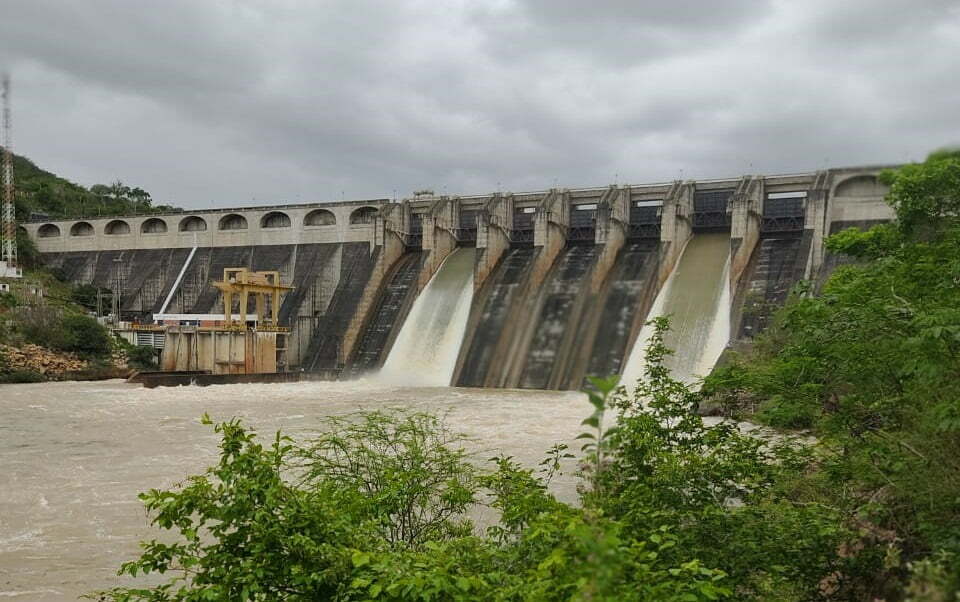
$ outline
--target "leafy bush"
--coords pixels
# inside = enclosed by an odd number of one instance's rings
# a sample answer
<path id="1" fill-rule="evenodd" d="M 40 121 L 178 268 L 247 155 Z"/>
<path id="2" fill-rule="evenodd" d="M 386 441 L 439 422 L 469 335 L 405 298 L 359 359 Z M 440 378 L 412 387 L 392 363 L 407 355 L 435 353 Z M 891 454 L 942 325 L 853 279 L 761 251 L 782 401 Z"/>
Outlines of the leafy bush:
<path id="1" fill-rule="evenodd" d="M 63 331 L 63 340 L 58 348 L 65 351 L 74 352 L 89 356 L 100 357 L 107 355 L 111 350 L 110 337 L 106 329 L 94 319 L 88 316 L 76 314 L 68 314 L 63 316 L 60 326 Z"/>
<path id="2" fill-rule="evenodd" d="M 0 370 L 0 383 L 6 383 L 10 384 L 15 383 L 32 383 L 43 382 L 47 379 L 41 374 L 31 370 L 17 370 L 6 372 Z"/>
<path id="3" fill-rule="evenodd" d="M 98 288 L 90 284 L 80 284 L 72 289 L 70 295 L 73 302 L 91 311 L 97 309 L 97 298 Z"/>
<path id="4" fill-rule="evenodd" d="M 128 345 L 125 350 L 127 355 L 129 365 L 138 370 L 148 370 L 156 368 L 157 364 L 156 357 L 156 352 L 153 347 L 140 345 Z"/>

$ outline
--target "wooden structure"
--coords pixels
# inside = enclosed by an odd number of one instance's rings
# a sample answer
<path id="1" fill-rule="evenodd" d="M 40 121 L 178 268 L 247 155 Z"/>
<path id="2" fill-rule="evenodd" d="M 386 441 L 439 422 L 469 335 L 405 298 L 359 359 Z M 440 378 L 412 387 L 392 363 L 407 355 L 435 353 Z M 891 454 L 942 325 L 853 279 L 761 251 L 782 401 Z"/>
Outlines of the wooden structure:
<path id="1" fill-rule="evenodd" d="M 258 328 L 262 328 L 267 325 L 275 328 L 279 326 L 278 319 L 281 294 L 294 289 L 280 283 L 279 271 L 266 271 L 254 272 L 242 267 L 240 268 L 224 268 L 223 281 L 212 283 L 215 287 L 221 291 L 224 308 L 224 320 L 225 326 L 230 327 L 234 326 L 232 310 L 234 295 L 239 295 L 239 326 L 245 329 L 248 303 L 250 294 L 256 295 L 256 312 Z M 269 322 L 265 321 L 265 299 L 268 294 L 271 298 L 271 318 Z"/>

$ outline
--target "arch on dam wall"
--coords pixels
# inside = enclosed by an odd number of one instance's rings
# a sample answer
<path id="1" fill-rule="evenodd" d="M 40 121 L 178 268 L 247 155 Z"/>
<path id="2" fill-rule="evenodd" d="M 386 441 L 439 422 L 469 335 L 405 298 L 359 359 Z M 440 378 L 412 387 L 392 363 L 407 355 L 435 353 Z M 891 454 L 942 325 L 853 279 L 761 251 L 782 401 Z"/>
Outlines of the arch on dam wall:
<path id="1" fill-rule="evenodd" d="M 895 215 L 893 208 L 884 200 L 889 188 L 882 183 L 876 173 L 862 173 L 852 174 L 845 178 L 835 180 L 832 194 L 828 202 L 828 222 L 844 222 L 850 225 L 866 226 L 874 222 L 892 219 Z"/>
<path id="2" fill-rule="evenodd" d="M 859 174 L 840 181 L 836 185 L 833 196 L 844 197 L 884 197 L 888 189 L 879 180 L 877 176 L 869 174 Z"/>
<path id="3" fill-rule="evenodd" d="M 223 216 L 219 221 L 218 229 L 223 231 L 238 230 L 246 230 L 248 227 L 248 223 L 245 217 L 239 214 L 234 213 Z"/>
<path id="4" fill-rule="evenodd" d="M 337 221 L 334 213 L 326 209 L 316 209 L 309 212 L 304 218 L 304 226 L 329 226 L 336 225 Z"/>
<path id="5" fill-rule="evenodd" d="M 350 215 L 350 225 L 367 224 L 373 224 L 379 212 L 376 207 L 368 206 L 364 206 L 353 211 Z"/>
<path id="6" fill-rule="evenodd" d="M 146 234 L 159 234 L 166 233 L 168 230 L 167 223 L 163 220 L 159 218 L 150 218 L 141 223 L 141 233 Z"/>
<path id="7" fill-rule="evenodd" d="M 37 231 L 37 236 L 40 238 L 48 238 L 57 237 L 61 236 L 61 230 L 57 225 L 48 223 L 40 226 Z"/>
<path id="8" fill-rule="evenodd" d="M 203 218 L 196 216 L 190 216 L 181 220 L 179 226 L 179 231 L 184 232 L 188 232 L 207 231 L 207 223 Z"/>
<path id="9" fill-rule="evenodd" d="M 129 223 L 123 220 L 113 220 L 107 223 L 104 229 L 104 233 L 107 235 L 125 235 L 130 234 L 131 230 Z"/>
<path id="10" fill-rule="evenodd" d="M 269 229 L 280 228 L 289 228 L 291 225 L 291 218 L 285 213 L 277 211 L 273 211 L 266 214 L 261 218 L 260 225 L 261 228 Z"/>
<path id="11" fill-rule="evenodd" d="M 73 224 L 70 229 L 70 235 L 75 237 L 94 236 L 94 227 L 89 222 L 81 221 Z"/>

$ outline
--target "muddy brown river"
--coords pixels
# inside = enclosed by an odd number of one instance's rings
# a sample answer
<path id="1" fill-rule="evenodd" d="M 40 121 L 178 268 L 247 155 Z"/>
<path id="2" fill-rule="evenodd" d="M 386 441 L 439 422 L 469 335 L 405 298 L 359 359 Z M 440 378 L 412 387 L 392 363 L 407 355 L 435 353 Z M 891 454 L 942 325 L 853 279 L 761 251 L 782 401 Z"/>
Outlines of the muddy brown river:
<path id="1" fill-rule="evenodd" d="M 205 411 L 216 421 L 238 416 L 266 437 L 278 429 L 297 437 L 315 433 L 321 416 L 367 409 L 406 408 L 446 414 L 450 427 L 474 437 L 479 459 L 492 452 L 508 453 L 533 468 L 555 442 L 572 442 L 590 408 L 582 395 L 566 392 L 400 387 L 371 380 L 354 382 L 161 388 L 149 390 L 120 381 L 0 385 L 0 600 L 74 600 L 81 594 L 123 583 L 115 574 L 121 562 L 136 557 L 139 540 L 159 534 L 150 525 L 136 494 L 150 488 L 167 488 L 215 463 L 218 438 L 198 420 Z M 569 473 L 554 483 L 561 498 L 575 498 L 575 478 Z"/>

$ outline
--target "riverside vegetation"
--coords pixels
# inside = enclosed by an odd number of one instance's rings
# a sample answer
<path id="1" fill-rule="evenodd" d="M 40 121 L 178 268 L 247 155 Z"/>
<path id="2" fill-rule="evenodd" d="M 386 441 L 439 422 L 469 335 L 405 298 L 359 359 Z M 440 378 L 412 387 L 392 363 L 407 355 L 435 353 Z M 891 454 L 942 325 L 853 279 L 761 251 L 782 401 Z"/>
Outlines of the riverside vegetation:
<path id="1" fill-rule="evenodd" d="M 957 600 L 960 587 L 960 363 L 960 154 L 945 152 L 886 175 L 898 221 L 863 232 L 847 231 L 830 238 L 830 250 L 856 259 L 836 272 L 816 297 L 804 286 L 753 350 L 720 368 L 696 391 L 673 379 L 664 366 L 666 319 L 658 319 L 646 350 L 646 372 L 630 393 L 613 379 L 592 379 L 582 450 L 577 454 L 582 480 L 580 505 L 562 504 L 547 487 L 570 453 L 562 444 L 548 451 L 539 471 L 523 468 L 507 456 L 480 462 L 463 452 L 462 439 L 431 415 L 370 413 L 326 420 L 319 437 L 297 442 L 279 433 L 267 444 L 236 420 L 213 426 L 221 436 L 219 463 L 175 488 L 140 494 L 155 526 L 171 532 L 163 539 L 143 542 L 141 556 L 121 566 L 120 574 L 152 577 L 157 585 L 119 588 L 90 595 L 101 600 L 778 600 Z M 696 411 L 705 399 L 722 402 L 730 417 L 747 418 L 782 430 L 774 436 L 743 432 L 730 418 L 708 427 Z M 468 519 L 475 504 L 491 506 L 500 518 L 482 530 Z"/>
<path id="2" fill-rule="evenodd" d="M 136 347 L 114 336 L 91 315 L 96 309 L 96 288 L 89 285 L 74 286 L 59 280 L 55 274 L 41 268 L 27 271 L 24 279 L 44 290 L 43 298 L 29 294 L 19 295 L 10 292 L 0 293 L 0 383 L 42 382 L 46 380 L 114 378 L 128 373 L 117 367 L 125 365 L 135 369 L 152 369 L 155 365 L 154 351 L 148 347 Z M 18 281 L 11 281 L 14 287 L 23 286 Z"/>
<path id="3" fill-rule="evenodd" d="M 45 292 L 43 300 L 25 300 L 11 293 L 0 293 L 0 343 L 29 353 L 34 345 L 44 348 L 24 361 L 23 352 L 10 359 L 0 348 L 0 382 L 33 382 L 61 378 L 105 378 L 119 375 L 112 359 L 118 356 L 127 357 L 132 368 L 149 369 L 155 365 L 152 350 L 132 346 L 112 336 L 89 315 L 97 308 L 97 289 L 90 285 L 73 286 L 65 282 L 63 275 L 43 267 L 36 245 L 21 228 L 17 230 L 18 262 L 25 270 L 25 281 L 40 285 Z M 25 157 L 14 155 L 15 214 L 18 220 L 25 221 L 38 214 L 50 219 L 75 218 L 85 216 L 160 212 L 176 210 L 168 205 L 155 205 L 149 193 L 138 187 L 130 187 L 117 180 L 110 185 L 96 184 L 88 189 L 42 169 Z M 82 365 L 79 370 L 59 371 L 56 366 L 73 366 Z M 9 280 L 15 288 L 21 282 Z M 43 369 L 44 365 L 53 366 L 49 371 Z"/>

